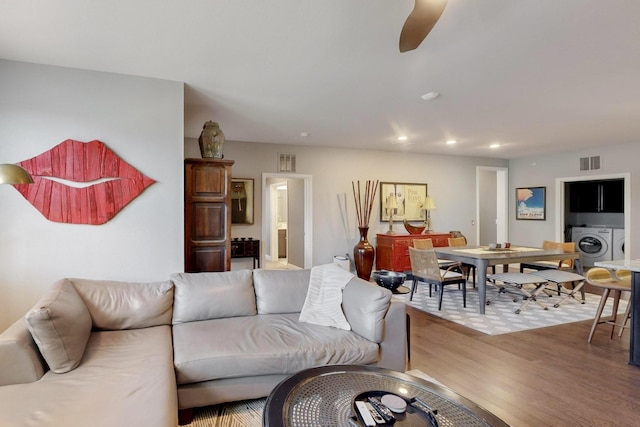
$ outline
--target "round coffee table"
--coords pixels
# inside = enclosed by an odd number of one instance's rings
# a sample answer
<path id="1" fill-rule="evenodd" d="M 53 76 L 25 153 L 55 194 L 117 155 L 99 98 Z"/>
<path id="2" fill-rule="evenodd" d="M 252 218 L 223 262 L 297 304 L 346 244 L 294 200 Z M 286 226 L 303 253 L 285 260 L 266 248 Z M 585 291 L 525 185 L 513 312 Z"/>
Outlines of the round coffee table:
<path id="1" fill-rule="evenodd" d="M 352 426 L 349 422 L 349 418 L 354 415 L 352 408 L 354 398 L 360 394 L 369 391 L 385 391 L 409 398 L 418 398 L 437 411 L 436 420 L 440 426 L 509 426 L 505 422 L 481 407 L 445 387 L 400 372 L 368 366 L 334 365 L 304 370 L 285 379 L 272 391 L 266 402 L 263 417 L 263 427 L 311 427 Z M 393 426 L 415 425 L 398 421 Z M 430 425 L 425 421 L 424 425 Z"/>

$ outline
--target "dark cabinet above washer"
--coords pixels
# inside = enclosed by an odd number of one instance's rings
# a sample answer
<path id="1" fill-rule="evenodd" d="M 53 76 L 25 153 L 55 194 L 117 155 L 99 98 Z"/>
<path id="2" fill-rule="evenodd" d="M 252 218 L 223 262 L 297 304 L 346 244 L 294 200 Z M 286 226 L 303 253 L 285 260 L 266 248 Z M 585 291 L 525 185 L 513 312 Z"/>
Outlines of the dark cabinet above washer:
<path id="1" fill-rule="evenodd" d="M 575 182 L 569 183 L 569 190 L 570 212 L 576 212 L 620 213 L 624 212 L 624 179 L 614 179 L 612 180 L 600 180 Z"/>

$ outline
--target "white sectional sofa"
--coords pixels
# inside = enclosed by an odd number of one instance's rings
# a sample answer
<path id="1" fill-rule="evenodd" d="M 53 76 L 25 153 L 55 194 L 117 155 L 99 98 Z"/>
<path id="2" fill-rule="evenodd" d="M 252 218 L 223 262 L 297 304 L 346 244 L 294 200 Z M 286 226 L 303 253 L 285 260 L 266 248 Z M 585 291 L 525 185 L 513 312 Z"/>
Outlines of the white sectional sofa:
<path id="1" fill-rule="evenodd" d="M 303 369 L 328 364 L 374 365 L 403 372 L 406 358 L 406 316 L 404 303 L 393 301 L 388 290 L 353 277 L 342 291 L 341 310 L 349 325 L 348 330 L 299 321 L 309 285 L 310 271 L 245 270 L 220 273 L 175 274 L 169 281 L 153 283 L 130 283 L 94 280 L 66 279 L 57 282 L 26 316 L 0 335 L 0 426 L 114 426 L 127 425 L 176 426 L 180 408 L 182 423 L 188 422 L 194 407 L 266 396 L 284 378 Z"/>

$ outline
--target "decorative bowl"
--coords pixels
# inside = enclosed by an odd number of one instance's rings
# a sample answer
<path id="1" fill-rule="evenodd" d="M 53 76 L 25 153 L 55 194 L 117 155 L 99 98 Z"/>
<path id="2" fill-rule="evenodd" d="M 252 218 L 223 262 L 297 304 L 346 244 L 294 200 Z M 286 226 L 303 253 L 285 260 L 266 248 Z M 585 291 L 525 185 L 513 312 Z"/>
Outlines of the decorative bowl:
<path id="1" fill-rule="evenodd" d="M 405 228 L 409 234 L 421 234 L 425 231 L 426 226 L 427 225 L 423 224 L 419 226 L 414 226 L 408 223 L 406 219 L 403 219 L 403 224 Z"/>
<path id="2" fill-rule="evenodd" d="M 372 272 L 372 276 L 377 284 L 382 287 L 386 288 L 392 291 L 396 291 L 405 281 L 407 275 L 403 273 L 384 270 L 380 270 Z"/>

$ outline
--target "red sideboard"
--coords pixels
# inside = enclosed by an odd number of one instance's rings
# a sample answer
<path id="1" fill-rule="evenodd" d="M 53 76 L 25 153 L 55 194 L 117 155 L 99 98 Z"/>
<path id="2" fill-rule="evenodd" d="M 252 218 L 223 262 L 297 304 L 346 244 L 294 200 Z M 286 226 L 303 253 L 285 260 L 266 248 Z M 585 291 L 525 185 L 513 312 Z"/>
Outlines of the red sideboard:
<path id="1" fill-rule="evenodd" d="M 436 247 L 448 246 L 448 239 L 452 235 L 449 233 L 444 233 L 432 232 L 434 233 L 416 234 L 377 234 L 376 261 L 376 269 L 382 269 L 400 272 L 411 270 L 409 254 L 409 246 L 413 247 L 413 239 L 432 239 L 432 243 Z"/>

